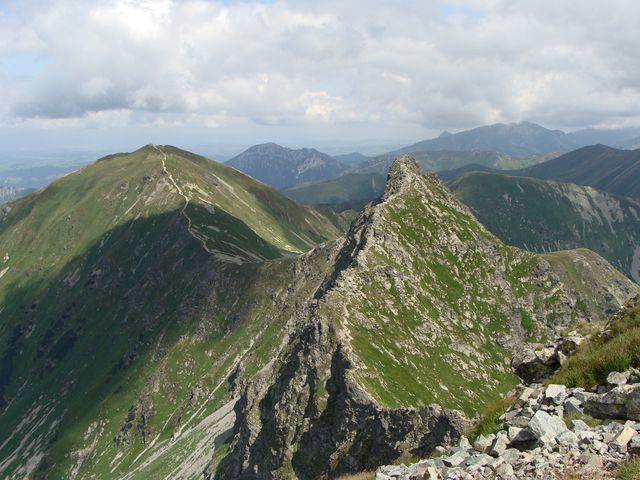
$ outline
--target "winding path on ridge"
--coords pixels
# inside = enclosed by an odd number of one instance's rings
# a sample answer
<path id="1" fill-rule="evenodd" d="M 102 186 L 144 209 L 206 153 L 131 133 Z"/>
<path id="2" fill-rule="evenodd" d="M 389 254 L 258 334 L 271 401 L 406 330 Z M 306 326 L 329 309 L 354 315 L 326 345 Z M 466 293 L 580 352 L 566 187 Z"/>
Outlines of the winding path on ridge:
<path id="1" fill-rule="evenodd" d="M 190 202 L 190 199 L 183 191 L 167 168 L 166 163 L 167 156 L 160 146 L 154 144 L 153 147 L 158 151 L 161 156 L 162 166 L 162 170 L 178 193 L 184 200 L 184 205 L 181 210 L 181 215 L 187 220 L 187 229 L 190 235 L 199 242 L 208 253 L 215 256 L 218 252 L 216 252 L 208 248 L 205 241 L 195 233 L 192 226 L 192 222 L 186 211 L 187 208 Z"/>

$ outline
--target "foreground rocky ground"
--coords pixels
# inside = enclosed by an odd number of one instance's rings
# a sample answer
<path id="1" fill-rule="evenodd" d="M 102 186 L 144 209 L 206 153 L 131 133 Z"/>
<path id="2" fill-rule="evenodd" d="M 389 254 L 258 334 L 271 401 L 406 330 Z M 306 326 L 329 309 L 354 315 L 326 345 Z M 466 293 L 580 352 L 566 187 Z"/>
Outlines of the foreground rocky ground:
<path id="1" fill-rule="evenodd" d="M 614 372 L 609 375 L 607 385 L 588 391 L 581 388 L 567 388 L 562 385 L 521 385 L 512 392 L 513 404 L 500 419 L 503 428 L 496 433 L 478 436 L 472 444 L 464 436 L 456 446 L 440 449 L 441 457 L 424 460 L 409 466 L 402 465 L 380 467 L 376 474 L 376 480 L 503 479 L 557 479 L 572 478 L 606 479 L 613 478 L 616 467 L 632 455 L 640 453 L 640 372 L 631 369 L 625 372 Z"/>

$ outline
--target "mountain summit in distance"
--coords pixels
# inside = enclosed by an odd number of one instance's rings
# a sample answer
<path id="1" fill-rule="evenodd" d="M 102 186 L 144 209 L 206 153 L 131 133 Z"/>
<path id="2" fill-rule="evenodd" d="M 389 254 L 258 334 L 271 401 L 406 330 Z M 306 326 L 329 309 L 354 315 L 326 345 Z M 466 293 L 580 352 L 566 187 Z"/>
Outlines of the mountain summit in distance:
<path id="1" fill-rule="evenodd" d="M 587 129 L 571 133 L 566 133 L 560 130 L 551 130 L 537 124 L 525 121 L 518 123 L 488 125 L 452 134 L 446 131 L 436 138 L 419 142 L 393 152 L 394 154 L 444 150 L 457 151 L 470 151 L 474 150 L 495 151 L 519 157 L 524 157 L 538 154 L 553 153 L 564 153 L 577 148 L 598 143 L 609 144 L 613 146 L 638 136 L 638 129 L 627 129 L 609 130 Z"/>
<path id="2" fill-rule="evenodd" d="M 291 149 L 272 143 L 253 146 L 225 163 L 261 181 L 278 189 L 286 188 L 302 182 L 321 181 L 336 177 L 345 170 L 344 166 L 335 158 L 311 148 Z"/>

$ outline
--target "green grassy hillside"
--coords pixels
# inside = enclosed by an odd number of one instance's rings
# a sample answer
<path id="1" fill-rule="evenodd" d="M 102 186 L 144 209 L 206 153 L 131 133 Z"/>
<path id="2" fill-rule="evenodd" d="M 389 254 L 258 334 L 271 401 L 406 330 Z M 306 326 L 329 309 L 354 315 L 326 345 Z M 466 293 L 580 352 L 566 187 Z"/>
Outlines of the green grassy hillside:
<path id="1" fill-rule="evenodd" d="M 543 163 L 509 173 L 519 176 L 524 176 L 590 186 L 613 194 L 640 199 L 640 150 L 621 150 L 602 145 L 595 145 L 579 149 Z"/>
<path id="2" fill-rule="evenodd" d="M 283 194 L 301 204 L 331 208 L 337 211 L 352 210 L 361 210 L 367 203 L 381 195 L 384 190 L 387 178 L 382 174 L 377 173 L 363 174 L 352 173 L 334 179 L 321 182 L 306 183 L 284 190 Z"/>
<path id="3" fill-rule="evenodd" d="M 470 207 L 479 220 L 492 232 L 506 243 L 539 252 L 545 252 L 583 247 L 593 250 L 609 260 L 612 264 L 637 281 L 640 279 L 640 203 L 630 199 L 613 195 L 587 187 L 490 173 L 467 173 L 448 184 L 460 200 Z"/>
<path id="4" fill-rule="evenodd" d="M 2 208 L 0 244 L 3 265 L 0 274 L 0 432 L 0 476 L 4 478 L 157 478 L 161 471 L 167 478 L 198 477 L 211 458 L 213 437 L 223 438 L 234 413 L 223 407 L 233 398 L 227 380 L 241 362 L 250 378 L 277 352 L 285 332 L 283 310 L 277 299 L 311 287 L 294 279 L 299 273 L 293 255 L 339 235 L 338 227 L 321 212 L 302 208 L 270 188 L 234 170 L 171 147 L 148 146 L 133 153 L 110 156 L 61 179 L 45 189 Z M 186 460 L 195 448 L 206 450 L 191 466 Z"/>

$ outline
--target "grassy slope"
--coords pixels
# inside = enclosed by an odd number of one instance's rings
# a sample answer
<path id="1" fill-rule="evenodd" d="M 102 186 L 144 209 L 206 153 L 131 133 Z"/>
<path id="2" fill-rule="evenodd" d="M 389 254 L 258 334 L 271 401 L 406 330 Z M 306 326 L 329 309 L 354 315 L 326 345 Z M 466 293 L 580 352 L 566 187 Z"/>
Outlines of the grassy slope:
<path id="1" fill-rule="evenodd" d="M 550 332 L 548 326 L 576 321 L 589 315 L 586 302 L 569 305 L 565 288 L 581 292 L 587 290 L 601 277 L 609 276 L 633 290 L 632 284 L 605 262 L 593 264 L 593 270 L 585 277 L 565 275 L 560 286 L 550 279 L 531 279 L 542 258 L 537 255 L 503 245 L 480 224 L 440 183 L 420 177 L 404 193 L 378 205 L 372 243 L 368 242 L 357 262 L 363 268 L 355 268 L 341 280 L 326 305 L 326 311 L 342 328 L 357 358 L 355 376 L 382 405 L 393 407 L 423 405 L 431 402 L 472 413 L 510 389 L 517 381 L 509 369 L 510 354 L 505 345 L 517 335 L 529 339 L 544 339 Z M 590 311 L 593 319 L 603 319 L 609 292 L 589 292 L 596 302 Z M 565 265 L 553 264 L 552 269 L 559 271 L 583 260 L 559 255 L 567 261 Z"/>
<path id="2" fill-rule="evenodd" d="M 303 209 L 271 189 L 223 166 L 166 146 L 166 168 L 191 201 L 184 213 L 185 202 L 162 167 L 162 153 L 149 146 L 132 154 L 108 157 L 56 182 L 44 190 L 5 207 L 0 230 L 0 250 L 4 258 L 0 286 L 2 309 L 0 313 L 0 383 L 5 404 L 0 411 L 0 431 L 9 432 L 0 444 L 0 474 L 22 476 L 33 469 L 52 478 L 112 477 L 142 464 L 176 432 L 198 423 L 230 399 L 226 379 L 240 359 L 251 376 L 275 354 L 284 333 L 283 306 L 274 307 L 278 285 L 293 281 L 292 259 L 260 265 L 255 259 L 280 257 L 288 251 L 303 251 L 338 234 L 338 228 L 321 213 Z M 171 468 L 171 462 L 191 449 L 206 432 L 196 430 L 172 443 L 172 451 L 131 476 L 141 478 Z M 246 263 L 220 261 L 232 257 Z M 201 243 L 217 253 L 207 254 Z M 187 233 L 188 221 L 194 236 Z"/>
<path id="3" fill-rule="evenodd" d="M 631 367 L 640 368 L 640 303 L 637 298 L 610 319 L 606 329 L 607 333 L 591 338 L 588 343 L 584 344 L 554 376 L 550 381 L 554 383 L 559 383 L 574 387 L 578 386 L 587 388 L 597 385 L 605 385 L 608 374 L 613 371 L 624 371 Z"/>
<path id="4" fill-rule="evenodd" d="M 626 274 L 638 279 L 638 272 L 632 272 L 633 259 L 640 242 L 640 204 L 630 199 L 615 196 L 589 188 L 521 177 L 508 177 L 497 173 L 466 173 L 449 184 L 451 188 L 459 199 L 471 208 L 480 221 L 491 231 L 508 244 L 540 252 L 585 247 L 597 252 Z"/>
<path id="5" fill-rule="evenodd" d="M 352 173 L 327 181 L 301 184 L 283 191 L 286 196 L 302 204 L 309 205 L 330 207 L 338 211 L 350 209 L 359 210 L 363 208 L 365 204 L 378 197 L 384 190 L 386 179 L 383 174 L 375 173 L 368 174 Z"/>
<path id="6" fill-rule="evenodd" d="M 516 175 L 586 185 L 618 195 L 635 198 L 640 198 L 640 150 L 620 150 L 602 145 L 596 145 L 579 149 L 538 165 L 511 172 Z"/>

